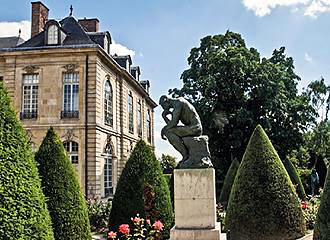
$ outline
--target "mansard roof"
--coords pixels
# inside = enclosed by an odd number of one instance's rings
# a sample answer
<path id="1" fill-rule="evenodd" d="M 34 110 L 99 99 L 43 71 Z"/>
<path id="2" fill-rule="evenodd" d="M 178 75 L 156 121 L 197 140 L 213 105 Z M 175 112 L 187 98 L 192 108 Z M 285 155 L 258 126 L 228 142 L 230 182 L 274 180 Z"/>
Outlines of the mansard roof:
<path id="1" fill-rule="evenodd" d="M 1 37 L 0 40 L 0 48 L 10 48 L 15 47 L 20 44 L 24 42 L 24 40 L 20 37 Z"/>
<path id="2" fill-rule="evenodd" d="M 19 48 L 34 47 L 39 47 L 46 46 L 45 39 L 45 35 L 49 25 L 52 23 L 56 22 L 59 27 L 60 27 L 61 31 L 65 33 L 65 37 L 61 45 L 66 46 L 71 45 L 75 45 L 98 44 L 103 46 L 104 39 L 100 39 L 108 34 L 111 44 L 111 38 L 109 32 L 88 33 L 84 29 L 73 16 L 69 16 L 58 22 L 55 20 L 49 20 L 45 26 L 45 30 L 30 39 L 17 47 Z"/>

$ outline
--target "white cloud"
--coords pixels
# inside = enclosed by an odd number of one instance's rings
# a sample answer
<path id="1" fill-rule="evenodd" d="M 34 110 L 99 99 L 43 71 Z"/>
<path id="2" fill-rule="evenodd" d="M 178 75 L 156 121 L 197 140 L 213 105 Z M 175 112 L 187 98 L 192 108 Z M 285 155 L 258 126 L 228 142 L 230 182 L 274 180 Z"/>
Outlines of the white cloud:
<path id="1" fill-rule="evenodd" d="M 261 17 L 271 14 L 271 11 L 276 8 L 281 6 L 286 7 L 292 7 L 292 13 L 297 13 L 300 9 L 302 7 L 305 16 L 316 18 L 318 14 L 328 12 L 330 12 L 330 0 L 242 0 L 244 6 L 248 9 L 254 11 L 255 15 Z"/>
<path id="2" fill-rule="evenodd" d="M 30 38 L 31 34 L 31 22 L 29 21 L 21 21 L 19 22 L 0 22 L 0 37 L 9 37 L 18 36 L 19 32 L 19 29 L 21 29 L 21 36 L 24 40 L 28 40 Z"/>
<path id="3" fill-rule="evenodd" d="M 304 58 L 307 62 L 312 63 L 313 62 L 313 58 L 306 52 L 305 53 Z"/>
<path id="4" fill-rule="evenodd" d="M 115 54 L 120 55 L 118 56 L 123 55 L 130 55 L 132 59 L 135 55 L 135 51 L 130 49 L 129 48 L 125 46 L 120 44 L 121 43 L 117 43 L 113 40 L 111 45 L 110 48 L 110 52 L 112 55 Z"/>
<path id="5" fill-rule="evenodd" d="M 280 6 L 295 6 L 299 4 L 306 4 L 310 1 L 308 0 L 243 0 L 243 2 L 244 6 L 248 8 L 250 10 L 254 11 L 256 15 L 260 17 L 265 16 L 270 14 L 272 9 L 273 9 Z"/>
<path id="6" fill-rule="evenodd" d="M 330 0 L 313 0 L 309 6 L 306 9 L 304 13 L 305 16 L 309 16 L 315 18 L 316 18 L 318 13 L 330 12 Z"/>

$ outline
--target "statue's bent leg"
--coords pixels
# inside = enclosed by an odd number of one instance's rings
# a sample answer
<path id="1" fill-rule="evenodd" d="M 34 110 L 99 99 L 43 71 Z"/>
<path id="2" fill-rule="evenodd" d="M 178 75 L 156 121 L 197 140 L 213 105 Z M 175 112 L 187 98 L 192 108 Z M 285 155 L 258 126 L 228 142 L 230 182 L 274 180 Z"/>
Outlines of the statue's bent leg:
<path id="1" fill-rule="evenodd" d="M 184 144 L 183 143 L 182 138 L 178 136 L 175 132 L 175 129 L 169 129 L 165 134 L 166 137 L 173 147 L 182 155 L 183 159 L 183 161 L 187 159 L 188 159 L 188 152 Z"/>

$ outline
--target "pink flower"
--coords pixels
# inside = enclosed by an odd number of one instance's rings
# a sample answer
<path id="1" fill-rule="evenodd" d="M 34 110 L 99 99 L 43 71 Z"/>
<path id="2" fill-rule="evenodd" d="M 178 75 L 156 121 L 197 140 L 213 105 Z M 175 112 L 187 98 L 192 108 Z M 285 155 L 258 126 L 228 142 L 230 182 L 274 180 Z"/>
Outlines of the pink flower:
<path id="1" fill-rule="evenodd" d="M 146 222 L 148 225 L 151 225 L 150 219 L 147 219 Z"/>
<path id="2" fill-rule="evenodd" d="M 135 217 L 133 220 L 133 222 L 138 223 L 142 220 L 138 217 Z"/>
<path id="3" fill-rule="evenodd" d="M 164 226 L 159 220 L 157 221 L 153 224 L 154 229 L 157 230 L 162 231 Z"/>
<path id="4" fill-rule="evenodd" d="M 128 224 L 123 224 L 122 225 L 121 224 L 119 228 L 119 232 L 121 232 L 121 233 L 126 235 L 129 234 L 130 231 L 129 226 Z"/>
<path id="5" fill-rule="evenodd" d="M 108 237 L 111 239 L 115 239 L 117 236 L 116 232 L 111 231 L 111 232 L 108 233 Z"/>

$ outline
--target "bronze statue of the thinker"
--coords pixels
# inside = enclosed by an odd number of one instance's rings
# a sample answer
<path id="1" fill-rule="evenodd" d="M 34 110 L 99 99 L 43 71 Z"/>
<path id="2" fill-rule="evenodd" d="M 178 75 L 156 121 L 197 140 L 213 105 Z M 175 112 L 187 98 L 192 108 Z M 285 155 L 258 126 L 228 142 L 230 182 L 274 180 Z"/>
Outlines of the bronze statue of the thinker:
<path id="1" fill-rule="evenodd" d="M 183 157 L 179 168 L 199 168 L 212 167 L 209 154 L 208 145 L 208 139 L 206 136 L 202 136 L 202 126 L 199 115 L 197 113 L 193 105 L 183 98 L 171 98 L 164 95 L 160 97 L 159 103 L 164 109 L 162 116 L 166 123 L 166 126 L 161 131 L 161 137 L 165 140 L 167 139 L 171 144 Z M 167 115 L 172 115 L 170 120 Z M 178 125 L 180 121 L 184 125 Z"/>

